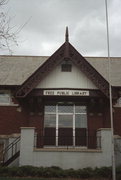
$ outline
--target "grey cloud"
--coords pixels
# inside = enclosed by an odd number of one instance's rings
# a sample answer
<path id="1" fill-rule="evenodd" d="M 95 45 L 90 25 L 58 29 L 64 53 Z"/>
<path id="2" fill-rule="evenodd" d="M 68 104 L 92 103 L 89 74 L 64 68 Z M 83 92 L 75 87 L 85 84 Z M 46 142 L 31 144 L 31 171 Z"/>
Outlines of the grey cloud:
<path id="1" fill-rule="evenodd" d="M 84 55 L 98 56 L 103 56 L 107 55 L 106 34 L 105 11 L 105 0 L 43 0 L 34 0 L 36 1 L 28 0 L 20 0 L 22 1 L 14 0 L 10 0 L 8 6 L 10 9 L 10 16 L 17 16 L 13 20 L 13 22 L 17 27 L 21 25 L 25 22 L 31 17 L 31 18 L 27 25 L 21 30 L 19 37 L 20 41 L 19 46 L 14 48 L 14 54 L 39 55 L 50 55 L 64 42 L 64 38 L 65 28 L 68 24 L 69 28 L 70 37 L 70 41 L 78 50 L 78 51 Z M 108 4 L 110 19 L 110 40 L 111 56 L 121 56 L 121 52 L 118 51 L 121 47 L 121 39 L 120 35 L 121 27 L 121 16 L 120 10 L 121 4 L 120 0 L 108 0 Z"/>

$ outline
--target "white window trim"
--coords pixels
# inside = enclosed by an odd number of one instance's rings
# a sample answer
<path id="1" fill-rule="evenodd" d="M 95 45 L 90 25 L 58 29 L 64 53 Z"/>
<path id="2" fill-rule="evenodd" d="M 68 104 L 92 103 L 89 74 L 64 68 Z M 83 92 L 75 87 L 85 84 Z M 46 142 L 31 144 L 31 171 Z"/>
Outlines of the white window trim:
<path id="1" fill-rule="evenodd" d="M 55 114 L 56 116 L 56 127 L 55 125 L 56 131 L 56 147 L 60 147 L 58 145 L 58 140 L 59 126 L 59 120 L 58 119 L 59 115 L 73 115 L 73 128 L 72 126 L 73 132 L 73 137 L 72 135 L 73 141 L 73 147 L 76 147 L 75 142 L 76 139 L 74 138 L 76 138 L 75 135 L 76 124 L 74 123 L 76 123 L 75 120 L 75 115 L 78 114 L 87 114 L 87 108 L 85 105 L 86 109 L 86 112 L 84 113 L 76 113 L 75 111 L 75 106 L 77 105 L 73 104 L 73 107 L 74 111 L 71 113 L 64 113 L 66 112 L 62 113 L 58 112 L 58 104 L 56 104 L 56 108 L 55 112 L 45 112 L 43 113 L 48 115 L 51 114 Z M 84 127 L 87 129 L 88 128 L 87 121 L 86 124 L 87 127 Z M 88 133 L 87 136 L 88 137 Z M 87 139 L 88 142 L 88 138 Z M 45 129 L 45 126 L 44 127 Z"/>
<path id="2" fill-rule="evenodd" d="M 5 91 L 6 92 L 2 91 L 0 93 L 0 105 L 7 105 L 11 104 L 11 102 L 10 93 L 9 93 Z M 5 98 L 9 101 L 5 102 L 2 102 L 1 99 L 2 97 L 4 99 Z"/>
<path id="3" fill-rule="evenodd" d="M 18 104 L 14 104 L 12 101 L 12 97 L 10 91 L 6 90 L 0 90 L 0 94 L 8 95 L 8 100 L 9 98 L 8 102 L 0 102 L 0 106 L 2 107 L 3 106 L 13 106 L 18 107 L 20 105 Z"/>

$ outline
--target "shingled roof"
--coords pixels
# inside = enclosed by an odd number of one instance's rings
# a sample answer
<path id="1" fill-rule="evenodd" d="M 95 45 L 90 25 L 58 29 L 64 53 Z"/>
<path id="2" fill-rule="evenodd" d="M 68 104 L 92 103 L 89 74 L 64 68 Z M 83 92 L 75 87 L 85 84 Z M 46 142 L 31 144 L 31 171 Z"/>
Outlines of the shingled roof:
<path id="1" fill-rule="evenodd" d="M 0 56 L 0 85 L 20 85 L 35 71 L 49 58 L 44 56 L 37 57 L 39 56 L 33 57 L 35 56 Z"/>
<path id="2" fill-rule="evenodd" d="M 49 57 L 47 56 L 0 56 L 0 85 L 21 85 L 46 61 Z M 108 59 L 105 57 L 85 57 L 85 58 L 108 82 Z M 111 82 L 112 86 L 121 86 L 121 57 L 111 57 Z"/>

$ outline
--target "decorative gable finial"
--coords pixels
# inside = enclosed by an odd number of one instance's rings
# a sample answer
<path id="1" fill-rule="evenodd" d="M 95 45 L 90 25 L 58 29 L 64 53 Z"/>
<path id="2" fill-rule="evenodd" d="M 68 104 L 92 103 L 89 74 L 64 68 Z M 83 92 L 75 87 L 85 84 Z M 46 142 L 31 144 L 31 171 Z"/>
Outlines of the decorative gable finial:
<path id="1" fill-rule="evenodd" d="M 65 40 L 65 42 L 69 42 L 69 38 L 68 27 L 66 27 Z"/>

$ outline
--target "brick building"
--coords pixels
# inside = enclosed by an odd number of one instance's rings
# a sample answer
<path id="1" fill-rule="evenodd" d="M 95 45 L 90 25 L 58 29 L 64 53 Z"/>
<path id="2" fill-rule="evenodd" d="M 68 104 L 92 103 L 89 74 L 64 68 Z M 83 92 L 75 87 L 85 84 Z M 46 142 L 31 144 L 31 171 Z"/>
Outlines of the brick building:
<path id="1" fill-rule="evenodd" d="M 80 150 L 100 149 L 101 147 L 99 137 L 97 140 L 97 131 L 100 129 L 110 129 L 109 89 L 109 83 L 108 78 L 109 74 L 108 65 L 108 59 L 105 57 L 84 57 L 68 42 L 68 32 L 67 30 L 64 44 L 50 57 L 34 56 L 0 56 L 0 132 L 0 146 L 1 150 L 11 144 L 16 137 L 19 137 L 21 132 L 21 127 L 29 128 L 34 127 L 36 136 L 34 139 L 36 148 L 48 150 L 53 148 L 54 151 L 62 149 Z M 111 57 L 111 77 L 113 109 L 114 125 L 114 134 L 121 136 L 121 125 L 120 121 L 121 113 L 121 57 Z M 4 154 L 2 150 L 1 157 L 1 162 Z M 17 158 L 21 152 L 19 151 Z M 8 163 L 12 163 L 12 159 Z M 7 160 L 11 159 L 7 157 Z M 56 162 L 54 165 L 58 165 Z M 12 156 L 16 154 L 15 152 Z M 27 164 L 26 162 L 22 164 Z M 6 159 L 5 155 L 4 159 Z"/>

